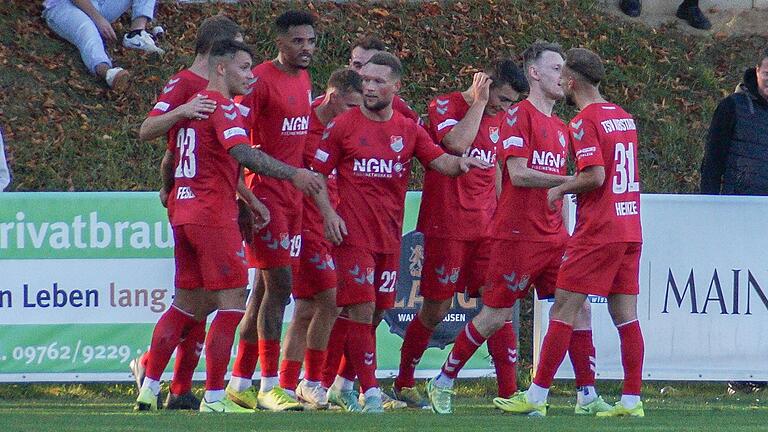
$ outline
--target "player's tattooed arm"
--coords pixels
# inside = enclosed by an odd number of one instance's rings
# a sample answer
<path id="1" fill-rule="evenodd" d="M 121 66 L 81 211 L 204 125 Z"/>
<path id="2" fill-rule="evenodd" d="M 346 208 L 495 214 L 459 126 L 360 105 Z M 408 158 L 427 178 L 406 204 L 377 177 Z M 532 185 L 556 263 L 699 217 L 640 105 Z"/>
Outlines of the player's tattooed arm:
<path id="1" fill-rule="evenodd" d="M 549 188 L 558 186 L 573 178 L 573 176 L 563 176 L 545 173 L 532 169 L 528 167 L 528 159 L 524 157 L 511 157 L 506 160 L 506 165 L 510 178 L 512 184 L 517 187 L 540 188 Z"/>
<path id="2" fill-rule="evenodd" d="M 472 86 L 470 88 L 470 94 L 472 101 L 469 109 L 461 120 L 443 137 L 442 142 L 443 146 L 452 153 L 456 155 L 462 155 L 472 144 L 477 136 L 482 118 L 489 99 L 489 89 L 492 82 L 491 78 L 483 72 L 479 72 L 474 75 Z"/>
<path id="3" fill-rule="evenodd" d="M 306 169 L 293 167 L 278 160 L 259 150 L 244 144 L 240 144 L 235 146 L 229 150 L 230 155 L 236 159 L 239 163 L 257 174 L 284 180 L 289 180 L 298 189 L 307 194 L 313 195 L 319 192 L 323 187 L 323 183 L 318 174 Z"/>
<path id="4" fill-rule="evenodd" d="M 324 232 L 327 239 L 336 245 L 340 245 L 343 240 L 343 237 L 348 234 L 346 226 L 343 220 L 334 209 L 330 202 L 325 184 L 320 192 L 314 195 L 314 199 L 320 212 L 323 216 Z"/>
<path id="5" fill-rule="evenodd" d="M 492 168 L 492 165 L 479 159 L 472 157 L 459 157 L 447 154 L 444 154 L 430 161 L 429 167 L 447 176 L 456 177 L 465 173 L 474 168 L 485 169 Z"/>
<path id="6" fill-rule="evenodd" d="M 159 193 L 160 199 L 163 206 L 167 208 L 167 203 L 168 195 L 173 187 L 174 183 L 173 153 L 167 149 L 161 162 L 161 170 L 162 187 Z"/>
<path id="7" fill-rule="evenodd" d="M 549 207 L 554 210 L 556 202 L 562 199 L 565 194 L 576 194 L 590 191 L 602 186 L 605 180 L 605 168 L 601 165 L 593 165 L 585 168 L 578 173 L 575 177 L 571 177 L 570 180 L 560 185 L 550 188 L 547 195 L 548 203 Z"/>

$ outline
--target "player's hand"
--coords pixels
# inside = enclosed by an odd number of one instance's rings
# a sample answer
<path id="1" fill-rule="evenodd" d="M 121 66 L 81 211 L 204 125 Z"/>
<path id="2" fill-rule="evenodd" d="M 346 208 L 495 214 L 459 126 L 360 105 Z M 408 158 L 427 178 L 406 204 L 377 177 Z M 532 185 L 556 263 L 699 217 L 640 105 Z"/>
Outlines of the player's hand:
<path id="1" fill-rule="evenodd" d="M 324 227 L 325 237 L 335 245 L 339 245 L 342 243 L 343 239 L 348 233 L 345 223 L 335 211 L 330 211 L 329 213 L 324 215 Z"/>
<path id="2" fill-rule="evenodd" d="M 102 15 L 96 19 L 94 19 L 94 23 L 105 42 L 113 43 L 117 41 L 117 36 L 112 27 L 110 22 L 106 20 Z"/>
<path id="3" fill-rule="evenodd" d="M 254 230 L 257 232 L 267 226 L 271 220 L 271 215 L 269 210 L 260 200 L 256 199 L 250 202 L 251 209 L 253 212 L 255 217 L 254 226 Z"/>
<path id="4" fill-rule="evenodd" d="M 299 190 L 308 195 L 313 195 L 318 193 L 322 190 L 324 182 L 322 178 L 319 174 L 307 169 L 299 168 L 291 179 L 292 184 Z"/>
<path id="5" fill-rule="evenodd" d="M 239 199 L 237 200 L 238 206 L 238 226 L 242 237 L 245 242 L 250 244 L 256 231 L 254 227 L 256 223 L 256 217 L 253 211 L 245 201 Z"/>
<path id="6" fill-rule="evenodd" d="M 167 203 L 169 195 L 169 190 L 168 192 L 165 188 L 161 188 L 159 192 L 159 196 L 161 203 L 163 207 L 167 208 Z"/>
<path id="7" fill-rule="evenodd" d="M 556 203 L 564 198 L 564 193 L 561 188 L 557 187 L 552 187 L 547 192 L 547 200 L 549 209 L 553 211 L 557 210 Z"/>
<path id="8" fill-rule="evenodd" d="M 459 160 L 459 166 L 462 172 L 465 173 L 474 168 L 481 169 L 488 169 L 493 167 L 493 165 L 474 157 L 460 157 Z"/>
<path id="9" fill-rule="evenodd" d="M 479 103 L 484 105 L 488 103 L 489 99 L 490 86 L 492 82 L 492 80 L 488 75 L 483 72 L 479 72 L 474 74 L 473 81 L 471 88 L 471 94 L 474 102 Z"/>
<path id="10" fill-rule="evenodd" d="M 179 107 L 181 113 L 185 118 L 193 120 L 207 119 L 209 114 L 213 113 L 217 105 L 216 102 L 203 95 L 197 94 L 193 99 Z"/>

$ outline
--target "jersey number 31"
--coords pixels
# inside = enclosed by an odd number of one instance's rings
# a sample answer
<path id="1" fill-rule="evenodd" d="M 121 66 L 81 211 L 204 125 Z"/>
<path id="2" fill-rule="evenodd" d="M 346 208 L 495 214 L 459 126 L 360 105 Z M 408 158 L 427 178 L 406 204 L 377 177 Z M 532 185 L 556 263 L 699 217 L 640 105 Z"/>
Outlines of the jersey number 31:
<path id="1" fill-rule="evenodd" d="M 634 143 L 629 142 L 625 147 L 625 143 L 616 143 L 615 152 L 616 171 L 613 179 L 612 186 L 613 193 L 618 194 L 623 194 L 627 192 L 635 192 L 639 191 L 639 183 L 636 179 L 636 167 Z"/>

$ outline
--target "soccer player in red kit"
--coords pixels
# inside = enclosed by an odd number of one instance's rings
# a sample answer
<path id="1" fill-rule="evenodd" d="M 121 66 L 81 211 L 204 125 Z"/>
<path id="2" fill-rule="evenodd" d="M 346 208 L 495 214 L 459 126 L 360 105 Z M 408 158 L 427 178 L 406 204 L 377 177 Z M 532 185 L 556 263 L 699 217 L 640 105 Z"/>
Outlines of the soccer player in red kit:
<path id="1" fill-rule="evenodd" d="M 160 376 L 181 338 L 213 309 L 218 311 L 205 341 L 206 361 L 206 392 L 200 407 L 200 412 L 249 412 L 225 398 L 224 381 L 236 329 L 244 313 L 247 278 L 243 245 L 237 222 L 238 206 L 234 198 L 242 164 L 255 172 L 283 179 L 290 179 L 300 190 L 316 194 L 323 186 L 322 180 L 307 170 L 294 168 L 251 148 L 240 111 L 231 98 L 246 91 L 252 78 L 250 49 L 241 43 L 229 40 L 216 42 L 211 49 L 209 59 L 208 87 L 200 94 L 216 103 L 216 108 L 206 118 L 189 120 L 178 128 L 179 148 L 174 151 L 167 149 L 163 161 L 163 184 L 169 193 L 170 218 L 174 233 L 176 271 L 175 278 L 176 294 L 169 310 L 160 318 L 153 332 L 145 378 L 135 406 L 136 410 L 156 410 Z"/>
<path id="2" fill-rule="evenodd" d="M 373 35 L 367 35 L 357 40 L 351 48 L 348 68 L 359 72 L 364 64 L 375 54 L 379 52 L 386 52 L 386 47 L 383 41 Z M 354 381 L 356 377 L 355 371 L 347 357 L 343 355 L 341 365 L 338 369 L 331 365 L 323 370 L 323 386 L 331 386 L 337 374 L 348 381 Z M 395 95 L 392 102 L 393 110 L 412 120 L 418 124 L 424 126 L 419 114 L 414 111 L 399 95 Z M 392 398 L 386 393 L 382 393 L 383 405 L 386 410 L 398 409 L 407 407 L 407 403 Z M 378 308 L 374 311 L 373 330 L 374 340 L 376 330 L 386 311 Z M 336 358 L 332 353 L 331 357 Z"/>
<path id="3" fill-rule="evenodd" d="M 357 40 L 350 51 L 349 68 L 359 72 L 364 65 L 368 62 L 373 55 L 379 52 L 386 52 L 386 47 L 383 41 L 373 35 L 368 35 Z M 420 124 L 421 120 L 419 116 L 398 94 L 393 99 L 392 106 L 394 110 Z"/>
<path id="4" fill-rule="evenodd" d="M 205 89 L 208 83 L 208 55 L 213 43 L 220 40 L 233 40 L 242 41 L 242 29 L 234 22 L 223 14 L 204 19 L 198 29 L 195 50 L 196 55 L 192 65 L 171 77 L 158 97 L 156 103 L 146 119 L 142 124 L 139 133 L 140 140 L 147 141 L 166 135 L 169 149 L 176 148 L 179 125 L 188 119 L 203 118 L 215 110 L 215 102 L 200 95 L 194 97 L 196 93 Z M 184 337 L 177 351 L 173 377 L 168 395 L 164 405 L 166 409 L 198 409 L 200 402 L 191 391 L 193 374 L 198 362 L 205 338 L 206 320 L 201 320 L 194 325 Z M 140 389 L 144 377 L 148 352 L 137 359 L 132 360 L 130 365 Z M 163 189 L 161 193 L 163 205 L 167 205 L 168 190 Z"/>
<path id="5" fill-rule="evenodd" d="M 288 182 L 264 177 L 252 173 L 246 175 L 246 181 L 254 193 L 269 209 L 271 217 L 270 223 L 255 235 L 247 250 L 249 266 L 259 269 L 241 328 L 236 360 L 227 390 L 230 398 L 243 406 L 277 411 L 302 409 L 302 404 L 279 387 L 278 374 L 281 338 L 284 311 L 292 290 L 292 267 L 297 266 L 301 245 L 302 194 Z M 311 80 L 307 70 L 315 48 L 314 16 L 306 12 L 289 11 L 280 15 L 275 22 L 277 48 L 279 52 L 276 59 L 262 63 L 253 69 L 254 81 L 241 103 L 250 110 L 247 121 L 253 145 L 275 158 L 295 167 L 303 166 L 303 153 L 309 125 L 311 96 Z M 259 358 L 261 366 L 261 382 L 258 392 L 252 385 L 252 376 Z"/>
<path id="6" fill-rule="evenodd" d="M 483 307 L 478 315 L 457 336 L 452 350 L 438 375 L 427 383 L 427 391 L 433 410 L 441 414 L 451 413 L 453 381 L 466 362 L 483 342 L 499 330 L 508 325 L 515 302 L 527 295 L 531 284 L 535 286 L 539 298 L 551 298 L 554 292 L 557 273 L 567 238 L 560 207 L 554 210 L 547 207 L 546 189 L 567 182 L 568 128 L 552 111 L 556 102 L 564 97 L 559 82 L 563 59 L 560 45 L 537 41 L 523 52 L 524 69 L 530 86 L 529 98 L 511 107 L 502 125 L 498 160 L 502 167 L 501 188 L 498 205 L 490 226 L 490 259 L 486 281 L 486 289 L 482 292 Z M 583 354 L 574 363 L 578 378 L 591 374 L 592 382 L 582 384 L 590 388 L 589 396 L 594 396 L 594 372 L 591 371 L 585 343 L 577 339 L 579 348 L 571 351 Z M 582 394 L 577 403 L 577 412 L 589 404 L 607 409 L 608 405 L 598 398 L 588 399 Z M 516 390 L 516 363 L 511 361 L 509 369 L 505 374 L 512 391 Z M 494 398 L 494 405 L 503 410 L 508 397 Z M 590 321 L 587 312 L 582 312 L 585 325 L 589 329 Z M 507 327 L 508 336 L 514 340 L 515 336 L 511 327 Z"/>
<path id="7" fill-rule="evenodd" d="M 418 314 L 407 327 L 401 351 L 400 370 L 393 387 L 395 397 L 413 407 L 425 406 L 424 400 L 415 387 L 414 373 L 435 329 L 445 316 L 457 291 L 479 298 L 480 288 L 484 285 L 489 256 L 486 231 L 495 210 L 497 201 L 495 167 L 484 170 L 475 170 L 458 178 L 447 177 L 433 170 L 426 170 L 417 230 L 425 235 L 424 250 L 425 258 L 420 288 L 424 300 Z M 475 157 L 495 166 L 500 137 L 500 127 L 508 108 L 528 90 L 528 84 L 522 71 L 510 59 L 499 59 L 484 72 L 475 73 L 471 87 L 462 92 L 454 92 L 439 96 L 429 104 L 429 129 L 435 141 L 451 154 Z M 514 391 L 508 381 L 515 379 L 505 368 L 514 358 L 514 339 L 505 329 L 513 329 L 510 322 L 487 341 L 496 367 L 500 397 L 510 397 Z"/>
<path id="8" fill-rule="evenodd" d="M 283 341 L 283 358 L 280 369 L 280 387 L 297 395 L 299 399 L 316 409 L 327 408 L 327 389 L 320 385 L 325 352 L 332 326 L 338 314 L 336 303 L 336 268 L 331 255 L 331 244 L 324 236 L 322 215 L 311 198 L 305 196 L 302 223 L 302 246 L 298 267 L 294 269 L 293 292 L 295 303 L 294 314 Z M 351 108 L 360 106 L 362 102 L 362 83 L 359 73 L 349 69 L 340 69 L 330 75 L 323 98 L 318 98 L 313 102 L 304 154 L 304 165 L 310 166 L 326 127 L 335 117 Z M 333 172 L 328 178 L 327 185 L 331 201 L 334 205 L 338 200 L 335 184 L 335 176 Z M 302 359 L 304 364 L 304 380 L 298 382 Z"/>
<path id="9" fill-rule="evenodd" d="M 338 274 L 337 304 L 344 308 L 345 316 L 338 319 L 345 331 L 336 331 L 336 337 L 329 342 L 329 354 L 333 344 L 342 345 L 358 376 L 365 398 L 364 412 L 382 412 L 381 392 L 375 376 L 376 363 L 372 324 L 374 309 L 388 309 L 394 305 L 405 197 L 413 156 L 417 157 L 424 165 L 448 175 L 458 176 L 472 168 L 486 169 L 491 165 L 476 158 L 447 155 L 433 143 L 425 130 L 392 109 L 393 96 L 400 86 L 402 67 L 397 57 L 387 53 L 376 53 L 361 70 L 363 81 L 363 106 L 350 110 L 339 116 L 328 126 L 315 156 L 315 168 L 327 176 L 336 168 L 340 201 L 337 213 L 332 207 L 324 190 L 315 197 L 323 215 L 326 237 L 336 245 L 333 252 Z M 357 403 L 351 388 L 338 388 L 335 382 L 328 394 L 329 400 L 348 409 Z M 344 402 L 351 396 L 353 401 Z"/>
<path id="10" fill-rule="evenodd" d="M 514 397 L 509 411 L 532 415 L 546 415 L 546 402 L 550 385 L 568 347 L 576 316 L 588 294 L 607 297 L 609 311 L 619 333 L 624 379 L 621 400 L 610 410 L 596 413 L 598 417 L 628 416 L 643 417 L 644 411 L 640 396 L 644 347 L 644 342 L 637 315 L 637 296 L 639 292 L 639 264 L 642 240 L 640 213 L 640 181 L 638 169 L 638 140 L 634 118 L 620 107 L 605 100 L 599 92 L 599 85 L 605 74 L 602 59 L 591 50 L 576 48 L 568 51 L 561 81 L 566 97 L 581 110 L 569 125 L 578 174 L 567 182 L 548 190 L 548 204 L 555 207 L 567 193 L 577 194 L 576 226 L 566 250 L 557 280 L 557 291 L 541 353 L 541 359 L 530 388 Z"/>

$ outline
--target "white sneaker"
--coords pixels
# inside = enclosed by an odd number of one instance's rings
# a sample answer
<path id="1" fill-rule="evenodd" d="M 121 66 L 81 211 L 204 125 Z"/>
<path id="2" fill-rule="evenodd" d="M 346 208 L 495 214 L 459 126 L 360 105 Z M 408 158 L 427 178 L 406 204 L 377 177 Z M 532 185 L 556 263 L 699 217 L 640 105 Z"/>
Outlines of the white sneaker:
<path id="1" fill-rule="evenodd" d="M 123 40 L 123 46 L 130 49 L 140 50 L 153 53 L 164 54 L 165 51 L 157 46 L 151 35 L 146 30 L 141 30 L 140 32 L 134 33 L 132 37 L 127 36 L 131 33 L 125 33 Z"/>
<path id="2" fill-rule="evenodd" d="M 117 91 L 124 91 L 127 87 L 130 75 L 129 72 L 119 67 L 114 67 L 107 70 L 105 77 L 105 81 L 109 87 Z"/>
<path id="3" fill-rule="evenodd" d="M 301 381 L 296 389 L 296 394 L 300 400 L 305 402 L 313 409 L 320 410 L 328 408 L 328 399 L 327 390 L 320 385 L 311 386 L 307 385 L 306 381 Z"/>

